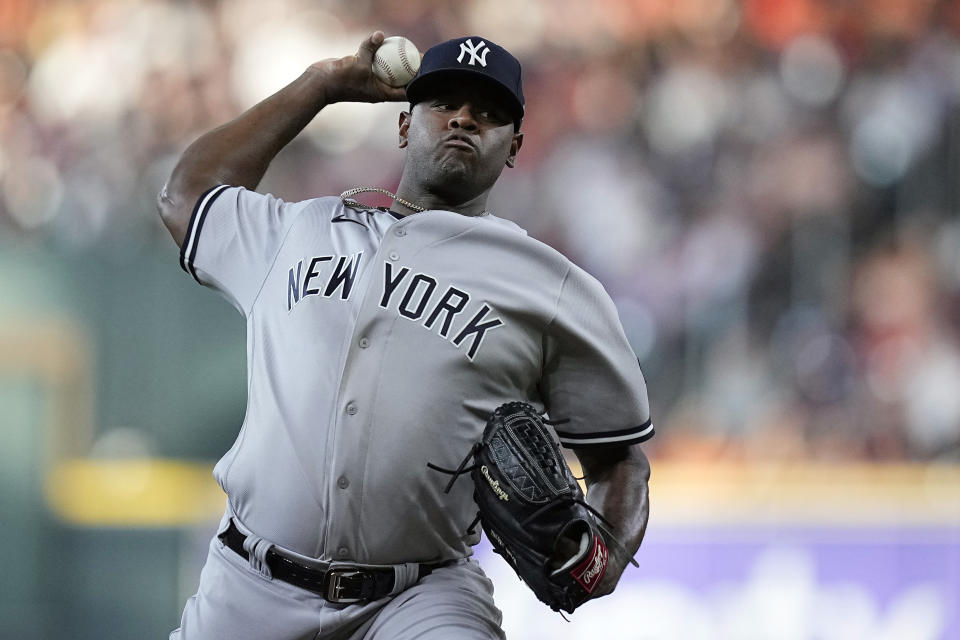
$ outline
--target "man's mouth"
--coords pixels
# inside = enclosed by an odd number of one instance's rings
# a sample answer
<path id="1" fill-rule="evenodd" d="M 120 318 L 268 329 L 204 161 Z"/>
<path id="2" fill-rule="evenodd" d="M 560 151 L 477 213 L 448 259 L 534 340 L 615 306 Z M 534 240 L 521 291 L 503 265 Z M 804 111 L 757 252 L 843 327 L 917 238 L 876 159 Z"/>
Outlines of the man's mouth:
<path id="1" fill-rule="evenodd" d="M 467 137 L 455 134 L 450 136 L 449 136 L 443 141 L 442 146 L 455 148 L 472 151 L 476 151 L 476 147 Z"/>

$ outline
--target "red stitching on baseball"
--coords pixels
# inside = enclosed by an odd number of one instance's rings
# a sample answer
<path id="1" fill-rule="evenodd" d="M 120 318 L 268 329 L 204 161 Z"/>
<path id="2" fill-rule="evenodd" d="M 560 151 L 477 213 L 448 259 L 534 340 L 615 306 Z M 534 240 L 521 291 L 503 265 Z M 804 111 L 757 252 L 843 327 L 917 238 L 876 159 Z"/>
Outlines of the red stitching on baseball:
<path id="1" fill-rule="evenodd" d="M 398 78 L 393 74 L 388 64 L 379 56 L 375 56 L 374 61 L 388 77 L 392 82 L 398 82 Z"/>
<path id="2" fill-rule="evenodd" d="M 400 43 L 399 52 L 400 58 L 405 70 L 412 75 L 416 75 L 416 70 L 412 66 L 407 56 L 406 49 L 406 40 L 402 40 Z"/>

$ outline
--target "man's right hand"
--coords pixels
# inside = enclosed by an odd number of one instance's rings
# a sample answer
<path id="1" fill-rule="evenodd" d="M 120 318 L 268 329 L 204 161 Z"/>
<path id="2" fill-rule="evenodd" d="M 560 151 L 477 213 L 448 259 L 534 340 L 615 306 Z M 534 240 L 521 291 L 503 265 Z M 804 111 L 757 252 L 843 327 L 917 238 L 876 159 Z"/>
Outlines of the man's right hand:
<path id="1" fill-rule="evenodd" d="M 386 37 L 382 31 L 375 31 L 361 43 L 357 54 L 337 59 L 333 58 L 320 61 L 310 66 L 309 70 L 322 74 L 326 105 L 338 102 L 369 102 L 402 101 L 406 100 L 405 89 L 391 87 L 376 77 L 372 70 L 374 54 Z"/>

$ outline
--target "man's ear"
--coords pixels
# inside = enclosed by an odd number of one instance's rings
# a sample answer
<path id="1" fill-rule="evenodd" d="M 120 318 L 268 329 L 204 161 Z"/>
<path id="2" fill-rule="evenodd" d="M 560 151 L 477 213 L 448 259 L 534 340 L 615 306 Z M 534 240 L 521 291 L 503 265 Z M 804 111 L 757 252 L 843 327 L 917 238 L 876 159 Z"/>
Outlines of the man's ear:
<path id="1" fill-rule="evenodd" d="M 405 148 L 407 145 L 407 137 L 410 124 L 411 114 L 412 113 L 404 111 L 400 113 L 398 125 L 399 127 L 399 148 Z"/>
<path id="2" fill-rule="evenodd" d="M 521 131 L 514 134 L 511 144 L 510 153 L 505 163 L 507 167 L 513 168 L 515 165 L 517 156 L 522 145 L 524 135 Z"/>

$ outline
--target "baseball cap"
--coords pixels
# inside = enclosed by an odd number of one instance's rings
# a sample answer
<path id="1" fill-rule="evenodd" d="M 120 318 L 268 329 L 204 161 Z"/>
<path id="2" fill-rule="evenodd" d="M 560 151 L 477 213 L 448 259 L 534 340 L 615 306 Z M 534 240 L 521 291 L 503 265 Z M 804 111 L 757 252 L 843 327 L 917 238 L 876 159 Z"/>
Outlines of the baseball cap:
<path id="1" fill-rule="evenodd" d="M 524 99 L 522 89 L 521 66 L 518 60 L 504 48 L 489 40 L 478 36 L 468 36 L 450 40 L 436 45 L 427 50 L 423 57 L 417 75 L 406 85 L 406 95 L 412 105 L 428 97 L 438 81 L 462 79 L 484 81 L 501 93 L 503 99 L 516 123 L 520 122 L 524 114 Z"/>

